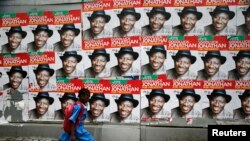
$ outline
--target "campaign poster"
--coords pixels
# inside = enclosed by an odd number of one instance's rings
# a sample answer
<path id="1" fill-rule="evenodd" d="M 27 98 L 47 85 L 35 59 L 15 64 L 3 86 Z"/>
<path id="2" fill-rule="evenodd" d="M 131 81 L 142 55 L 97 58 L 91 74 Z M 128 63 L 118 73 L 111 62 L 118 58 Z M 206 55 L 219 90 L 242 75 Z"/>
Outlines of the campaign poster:
<path id="1" fill-rule="evenodd" d="M 167 59 L 166 74 L 167 79 L 178 80 L 195 80 L 197 77 L 197 73 L 198 69 L 202 64 L 203 66 L 202 62 L 198 61 L 199 56 L 200 57 L 197 50 L 168 50 L 169 57 L 168 55 Z"/>
<path id="2" fill-rule="evenodd" d="M 169 102 L 171 97 L 167 92 L 168 91 L 173 88 L 173 82 L 172 80 L 168 80 L 166 79 L 166 75 L 144 75 L 143 77 L 142 75 L 142 80 L 141 99 L 141 105 L 140 114 L 141 124 L 146 124 L 150 123 L 154 121 L 165 120 L 163 121 L 170 122 L 171 120 L 171 113 L 170 111 L 171 107 L 171 103 L 169 106 L 167 102 Z M 152 102 L 155 102 L 153 101 L 158 101 L 155 107 L 154 107 Z"/>
<path id="3" fill-rule="evenodd" d="M 171 118 L 175 119 L 176 118 L 186 118 L 184 119 L 192 118 L 190 119 L 197 118 L 201 118 L 202 116 L 202 105 L 201 101 L 202 89 L 174 89 L 167 92 L 174 97 L 169 101 L 173 102 L 172 104 L 173 108 L 171 110 Z"/>
<path id="4" fill-rule="evenodd" d="M 173 22 L 172 24 L 173 18 L 172 14 L 173 12 L 173 7 L 167 7 L 169 8 L 163 7 L 144 7 L 142 10 L 141 17 L 142 21 L 144 21 L 142 25 L 141 34 L 141 36 L 171 36 L 173 32 L 172 33 L 172 28 Z M 156 24 L 155 20 L 159 20 L 160 21 L 159 24 Z M 159 11 L 164 14 L 154 14 L 158 12 Z"/>
<path id="5" fill-rule="evenodd" d="M 135 36 L 140 36 L 141 34 L 141 25 L 143 25 L 143 21 L 141 19 L 141 14 L 143 9 L 141 7 L 141 0 L 132 0 L 124 1 L 116 0 L 115 2 L 114 0 L 113 11 L 113 12 L 115 16 L 111 17 L 113 18 L 114 27 L 112 30 L 112 37 L 115 38 L 119 38 Z"/>
<path id="6" fill-rule="evenodd" d="M 103 49 L 98 48 L 100 49 L 88 50 L 84 50 L 85 54 L 83 59 L 84 63 L 84 78 L 103 78 L 108 79 L 110 76 L 110 70 L 111 66 L 114 66 L 116 62 L 115 63 L 116 58 L 111 48 L 101 48 Z"/>
<path id="7" fill-rule="evenodd" d="M 164 45 L 154 45 L 150 46 L 141 46 L 141 75 L 161 75 L 166 74 L 167 60 L 166 61 L 167 56 L 170 56 L 167 53 L 167 47 Z"/>
<path id="8" fill-rule="evenodd" d="M 111 109 L 110 94 L 111 88 L 109 80 L 91 79 L 85 79 L 83 80 L 84 86 L 84 88 L 86 88 L 90 90 L 91 94 L 91 96 L 89 100 L 88 105 L 87 117 L 85 121 L 88 122 L 110 122 L 110 107 Z"/>
<path id="9" fill-rule="evenodd" d="M 113 11 L 112 9 L 113 5 L 112 1 L 100 1 L 96 2 L 91 2 L 83 3 L 82 6 L 82 23 L 84 23 L 83 26 L 83 34 L 82 32 L 83 38 L 83 44 L 85 40 L 90 40 L 110 38 L 112 37 L 112 29 L 115 27 L 113 26 L 117 23 L 114 23 L 113 18 L 115 16 Z"/>
<path id="10" fill-rule="evenodd" d="M 141 76 L 140 64 L 141 60 L 140 53 L 141 52 L 140 47 L 136 46 L 135 47 L 129 46 L 130 47 L 112 48 L 111 49 L 113 55 L 114 53 L 115 59 L 111 61 L 113 61 L 115 65 L 111 66 L 110 71 L 110 75 L 111 79 L 139 79 L 140 74 Z"/>
<path id="11" fill-rule="evenodd" d="M 4 14 L 1 14 L 0 17 L 0 28 L 1 44 L 0 42 L 1 49 L 1 53 L 22 53 L 27 52 L 27 36 L 28 26 L 27 28 L 28 21 L 28 17 L 27 13 L 8 13 Z"/>
<path id="12" fill-rule="evenodd" d="M 141 104 L 140 115 L 141 121 L 142 123 L 147 122 L 158 120 L 167 120 L 171 118 L 171 112 L 172 104 L 170 102 L 172 101 L 171 95 L 167 94 L 165 90 L 160 88 L 158 89 L 142 89 L 141 92 Z M 154 107 L 152 102 L 157 101 L 160 105 L 155 106 Z M 156 93 L 160 93 L 159 94 L 156 98 Z M 155 96 L 153 96 L 154 94 Z"/>
<path id="13" fill-rule="evenodd" d="M 57 88 L 56 85 L 55 61 L 55 53 L 53 52 L 43 52 L 39 53 L 31 52 L 29 53 L 30 57 L 29 74 L 29 91 L 37 92 L 42 91 L 56 91 Z"/>
<path id="14" fill-rule="evenodd" d="M 30 92 L 29 95 L 29 102 L 28 121 L 50 121 L 54 120 L 55 102 L 54 104 L 56 97 L 56 93 L 52 92 Z M 42 107 L 41 105 L 47 105 Z"/>
<path id="15" fill-rule="evenodd" d="M 204 25 L 207 23 L 206 18 L 203 13 L 206 12 L 206 7 L 197 6 L 197 7 L 194 6 L 190 7 L 186 6 L 188 7 L 174 7 L 173 10 L 174 12 L 172 13 L 173 19 L 173 32 L 172 36 L 195 36 L 204 35 Z"/>
<path id="16" fill-rule="evenodd" d="M 228 51 L 226 51 L 222 50 L 222 51 L 217 50 L 215 51 L 200 51 L 198 52 L 199 56 L 198 55 L 197 60 L 199 60 L 199 62 L 203 62 L 197 68 L 197 80 L 207 81 L 216 80 L 227 80 L 228 78 L 228 71 L 232 69 L 233 65 L 231 64 L 234 64 L 232 59 Z"/>
<path id="17" fill-rule="evenodd" d="M 237 20 L 236 13 L 236 6 L 206 6 L 207 10 L 206 14 L 204 11 L 204 16 L 207 17 L 206 22 L 207 23 L 204 28 L 204 35 L 207 36 L 231 36 L 236 35 L 236 18 Z M 220 25 L 218 21 L 220 19 L 218 18 L 223 18 L 225 23 Z M 224 11 L 222 10 L 226 11 L 226 14 L 221 14 L 221 11 Z"/>
<path id="18" fill-rule="evenodd" d="M 2 109 L 3 119 L 6 123 L 6 121 L 11 122 L 23 122 L 27 120 L 27 110 L 28 88 L 28 75 L 27 77 L 28 71 L 29 57 L 27 53 L 17 53 L 13 54 L 5 53 L 1 55 L 3 60 L 1 69 L 2 73 L 0 85 L 1 85 L 1 91 Z"/>
<path id="19" fill-rule="evenodd" d="M 83 78 L 84 76 L 84 69 L 86 65 L 84 62 L 85 51 L 66 51 L 64 52 L 57 52 L 55 55 L 55 74 L 57 78 L 70 78 L 68 79 L 77 78 Z"/>
<path id="20" fill-rule="evenodd" d="M 206 119 L 225 120 L 232 120 L 233 118 L 233 111 L 235 108 L 240 106 L 240 101 L 238 97 L 239 93 L 235 90 L 227 89 L 203 89 L 203 96 L 201 100 L 202 102 L 202 118 Z M 221 106 L 215 106 L 219 104 Z"/>
<path id="21" fill-rule="evenodd" d="M 16 54 L 3 54 L 3 67 L 1 68 L 2 72 L 2 78 L 6 79 L 5 80 L 0 82 L 3 88 L 3 90 L 12 89 L 18 90 L 20 92 L 28 92 L 28 71 L 29 57 L 27 53 L 20 53 Z M 16 78 L 18 78 L 18 81 L 16 81 Z"/>
<path id="22" fill-rule="evenodd" d="M 81 42 L 82 38 L 81 29 L 81 10 L 72 10 L 66 11 L 68 10 L 65 10 L 61 11 L 53 11 L 54 17 L 54 24 L 55 28 L 54 29 L 53 34 L 55 34 L 53 39 L 55 42 L 53 45 L 55 53 L 56 52 L 74 51 L 78 51 L 82 50 L 82 46 Z"/>
<path id="23" fill-rule="evenodd" d="M 28 12 L 28 19 L 29 17 L 28 26 L 28 30 L 29 28 L 27 35 L 28 39 L 27 50 L 29 52 L 43 52 L 54 51 L 53 46 L 53 45 L 55 42 L 55 33 L 54 35 L 55 28 L 53 24 L 54 24 L 54 16 L 52 11 L 38 11 L 36 12 Z"/>
<path id="24" fill-rule="evenodd" d="M 110 100 L 110 121 L 111 123 L 130 124 L 139 124 L 140 122 L 140 99 L 141 81 L 139 80 L 110 80 L 111 85 Z"/>

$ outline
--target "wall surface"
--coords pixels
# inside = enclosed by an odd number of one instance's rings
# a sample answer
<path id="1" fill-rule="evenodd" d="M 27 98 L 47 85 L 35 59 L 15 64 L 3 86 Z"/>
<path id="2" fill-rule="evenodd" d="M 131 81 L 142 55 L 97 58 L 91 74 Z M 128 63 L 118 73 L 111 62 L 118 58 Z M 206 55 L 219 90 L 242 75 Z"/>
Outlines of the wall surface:
<path id="1" fill-rule="evenodd" d="M 153 121 L 149 123 L 141 123 L 141 126 L 137 125 L 133 125 L 105 124 L 100 123 L 96 124 L 87 124 L 86 127 L 94 136 L 96 141 L 157 141 L 207 141 L 207 125 L 212 124 L 231 124 L 227 121 L 203 120 L 196 119 L 192 121 L 192 124 L 188 123 L 183 119 L 176 119 L 170 123 L 162 121 Z M 50 10 L 54 11 L 61 10 L 66 10 L 81 9 L 81 0 L 27 0 L 23 1 L 17 0 L 0 0 L 0 14 L 7 13 L 15 13 L 33 11 L 43 11 Z M 4 124 L 0 125 L 0 137 L 28 137 L 32 136 L 37 137 L 48 137 L 56 140 L 62 131 L 61 123 L 12 123 L 10 124 Z M 233 124 L 243 124 L 234 122 Z"/>

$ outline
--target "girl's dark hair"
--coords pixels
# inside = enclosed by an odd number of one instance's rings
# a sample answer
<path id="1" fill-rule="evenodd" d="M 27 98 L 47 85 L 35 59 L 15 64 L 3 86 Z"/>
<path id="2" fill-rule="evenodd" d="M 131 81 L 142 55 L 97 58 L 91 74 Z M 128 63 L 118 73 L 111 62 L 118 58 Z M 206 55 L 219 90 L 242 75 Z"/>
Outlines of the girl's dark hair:
<path id="1" fill-rule="evenodd" d="M 87 97 L 90 97 L 90 91 L 89 90 L 85 88 L 81 88 L 79 91 L 79 92 L 78 96 L 83 95 Z"/>

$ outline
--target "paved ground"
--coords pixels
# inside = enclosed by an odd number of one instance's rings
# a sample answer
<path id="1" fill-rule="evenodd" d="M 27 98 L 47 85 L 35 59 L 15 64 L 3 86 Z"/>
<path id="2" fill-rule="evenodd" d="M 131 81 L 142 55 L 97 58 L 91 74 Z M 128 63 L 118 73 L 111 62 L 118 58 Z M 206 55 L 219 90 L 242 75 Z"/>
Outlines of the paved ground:
<path id="1" fill-rule="evenodd" d="M 23 137 L 16 138 L 10 137 L 3 137 L 5 138 L 1 138 L 0 141 L 58 141 L 55 139 L 47 138 L 43 138 L 31 137 L 27 138 Z"/>

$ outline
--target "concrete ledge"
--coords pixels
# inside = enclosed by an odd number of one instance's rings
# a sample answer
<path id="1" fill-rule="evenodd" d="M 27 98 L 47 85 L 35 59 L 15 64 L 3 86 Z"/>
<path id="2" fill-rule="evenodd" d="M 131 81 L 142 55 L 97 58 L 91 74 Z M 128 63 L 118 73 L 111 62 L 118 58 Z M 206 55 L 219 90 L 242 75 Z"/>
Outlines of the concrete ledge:
<path id="1" fill-rule="evenodd" d="M 121 125 L 99 124 L 88 124 L 84 126 L 92 133 L 95 138 L 95 141 L 150 141 L 154 140 L 161 141 L 206 141 L 207 137 L 207 128 L 187 127 L 170 127 L 154 126 L 140 125 L 142 126 L 136 125 Z M 49 138 L 52 140 L 57 140 L 59 136 L 63 131 L 62 128 L 62 124 L 47 124 L 27 123 L 23 124 L 17 123 L 12 124 L 4 124 L 0 125 L 0 137 L 15 137 L 13 138 L 22 137 L 26 137 Z"/>

